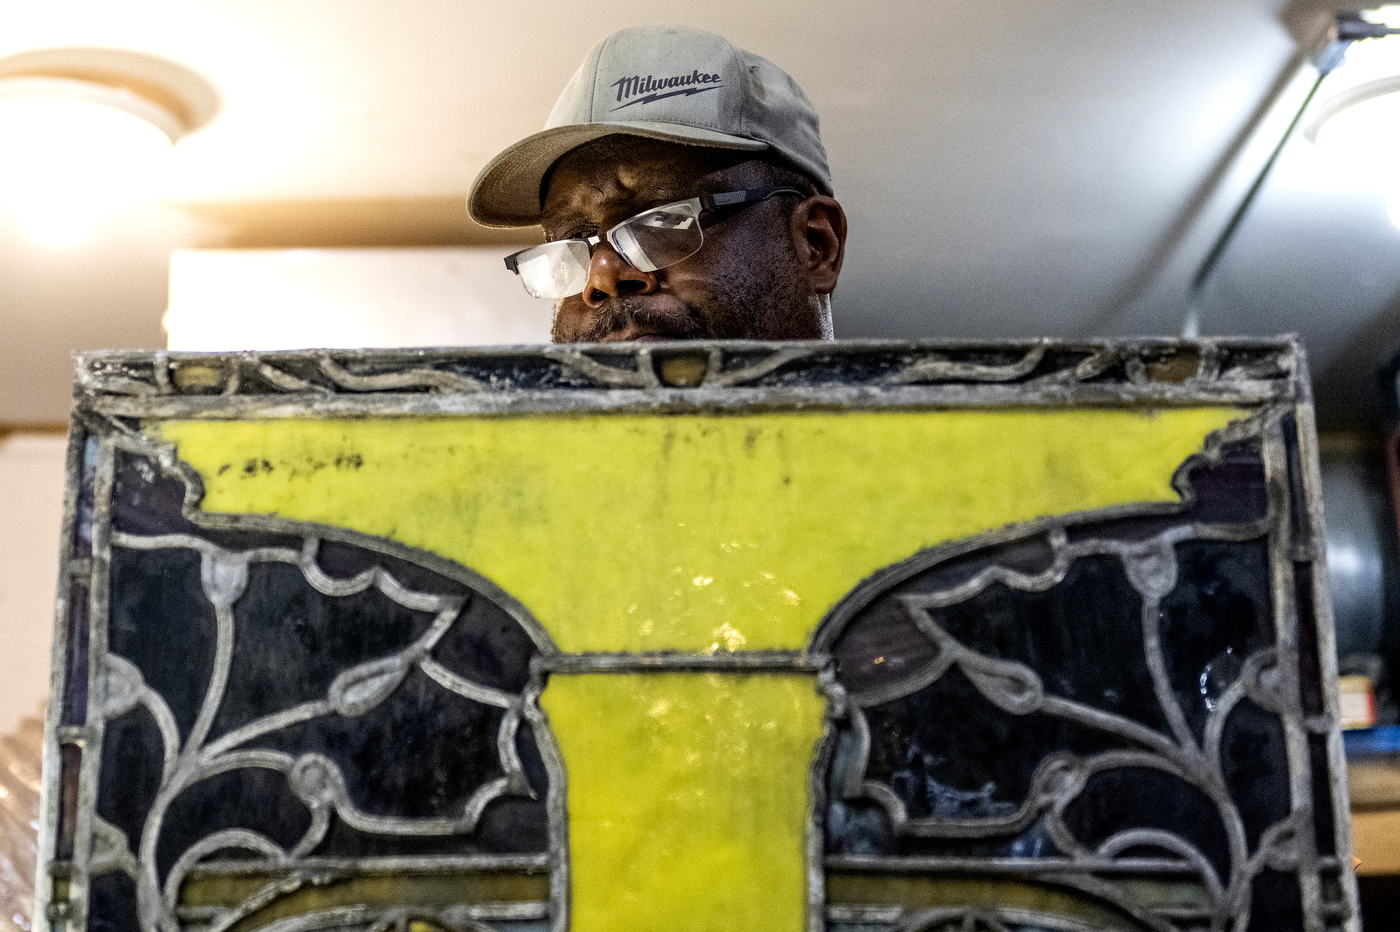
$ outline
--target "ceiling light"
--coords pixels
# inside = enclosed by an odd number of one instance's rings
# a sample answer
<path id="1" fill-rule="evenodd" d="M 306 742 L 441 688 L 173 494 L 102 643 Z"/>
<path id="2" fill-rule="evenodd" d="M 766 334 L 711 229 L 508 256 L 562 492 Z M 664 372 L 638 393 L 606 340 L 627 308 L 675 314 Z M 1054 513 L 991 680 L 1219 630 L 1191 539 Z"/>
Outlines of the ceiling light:
<path id="1" fill-rule="evenodd" d="M 1346 52 L 1345 66 L 1336 72 L 1335 92 L 1317 108 L 1305 127 L 1305 135 L 1316 143 L 1318 151 L 1346 177 L 1359 179 L 1386 197 L 1390 221 L 1400 229 L 1400 35 L 1355 43 Z M 1400 3 L 1368 12 L 1365 19 L 1374 24 L 1400 29 Z"/>
<path id="2" fill-rule="evenodd" d="M 1390 4 L 1365 13 L 1365 18 L 1374 23 L 1394 28 L 1400 28 L 1400 4 Z"/>
<path id="3" fill-rule="evenodd" d="M 112 49 L 46 49 L 0 58 L 0 202 L 40 241 L 60 247 L 83 239 L 109 210 L 153 195 L 175 142 L 213 117 L 218 101 L 208 82 L 176 64 L 144 55 Z"/>
<path id="4" fill-rule="evenodd" d="M 1373 93 L 1358 95 L 1328 115 L 1316 129 L 1313 135 L 1318 147 L 1340 171 L 1351 177 L 1363 179 L 1387 197 L 1391 221 L 1400 229 L 1400 79 L 1394 79 L 1392 87 L 1372 88 Z"/>

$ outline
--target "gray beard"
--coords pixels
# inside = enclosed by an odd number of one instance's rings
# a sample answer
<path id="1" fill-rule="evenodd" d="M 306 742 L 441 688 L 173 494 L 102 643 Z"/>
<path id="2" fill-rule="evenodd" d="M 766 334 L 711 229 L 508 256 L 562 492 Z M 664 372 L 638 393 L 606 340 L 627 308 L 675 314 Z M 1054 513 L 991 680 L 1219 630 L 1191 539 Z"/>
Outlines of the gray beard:
<path id="1" fill-rule="evenodd" d="M 563 333 L 559 328 L 560 315 L 556 312 L 552 338 L 554 342 L 603 342 L 610 334 L 626 329 L 631 322 L 640 329 L 661 331 L 676 339 L 738 339 L 777 340 L 829 338 L 824 305 L 812 293 L 806 279 L 795 266 L 781 263 L 763 269 L 762 273 L 743 275 L 740 280 L 710 287 L 701 297 L 706 313 L 701 313 L 696 303 L 686 305 L 683 313 L 660 311 L 644 296 L 630 295 L 609 299 L 596 309 L 589 325 L 574 333 Z"/>
<path id="2" fill-rule="evenodd" d="M 555 328 L 551 336 L 555 342 L 602 342 L 612 333 L 627 329 L 628 325 L 635 323 L 639 328 L 660 330 L 679 339 L 708 339 L 716 336 L 706 321 L 687 305 L 688 314 L 657 313 L 643 297 L 625 296 L 609 300 L 596 310 L 591 325 L 576 334 L 564 336 Z"/>

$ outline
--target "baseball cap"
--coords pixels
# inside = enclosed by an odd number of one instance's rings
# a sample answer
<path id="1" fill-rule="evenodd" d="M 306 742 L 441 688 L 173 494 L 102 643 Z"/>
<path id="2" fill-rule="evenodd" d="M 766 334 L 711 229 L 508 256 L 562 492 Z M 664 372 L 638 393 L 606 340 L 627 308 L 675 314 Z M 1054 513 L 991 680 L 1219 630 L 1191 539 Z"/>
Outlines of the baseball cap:
<path id="1" fill-rule="evenodd" d="M 825 151 L 820 140 L 818 117 L 806 95 L 790 76 L 766 59 L 735 47 L 721 36 L 695 28 L 671 25 L 630 27 L 614 33 L 594 46 L 555 104 L 542 131 L 514 144 L 491 161 L 477 177 L 466 202 L 470 217 L 488 227 L 514 227 L 538 224 L 541 212 L 541 183 L 553 164 L 570 150 L 602 136 L 622 134 L 692 145 L 752 151 L 772 151 L 813 178 L 824 193 L 833 194 Z"/>

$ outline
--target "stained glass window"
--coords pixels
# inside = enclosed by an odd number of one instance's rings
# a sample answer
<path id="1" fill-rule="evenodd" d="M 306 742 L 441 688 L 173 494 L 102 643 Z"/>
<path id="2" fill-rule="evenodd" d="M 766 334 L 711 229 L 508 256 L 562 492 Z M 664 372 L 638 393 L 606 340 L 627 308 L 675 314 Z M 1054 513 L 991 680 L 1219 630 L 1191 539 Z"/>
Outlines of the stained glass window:
<path id="1" fill-rule="evenodd" d="M 1121 930 L 1241 932 L 1356 928 L 1308 387 L 1299 349 L 1287 340 L 1074 344 L 759 344 L 243 354 L 102 354 L 79 359 L 43 809 L 39 902 L 51 930 L 465 932 Z"/>

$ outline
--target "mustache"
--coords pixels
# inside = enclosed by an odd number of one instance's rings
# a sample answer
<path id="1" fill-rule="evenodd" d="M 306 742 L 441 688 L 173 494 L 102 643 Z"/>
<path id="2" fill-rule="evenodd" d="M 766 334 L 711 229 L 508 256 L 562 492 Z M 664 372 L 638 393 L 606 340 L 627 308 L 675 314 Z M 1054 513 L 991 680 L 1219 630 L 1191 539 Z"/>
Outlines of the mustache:
<path id="1" fill-rule="evenodd" d="M 654 332 L 681 339 L 701 339 L 713 336 L 706 320 L 685 305 L 683 310 L 661 307 L 646 299 L 635 296 L 624 296 L 610 299 L 596 310 L 591 324 L 577 338 L 577 342 L 603 342 L 610 334 L 633 327 L 646 332 Z"/>

